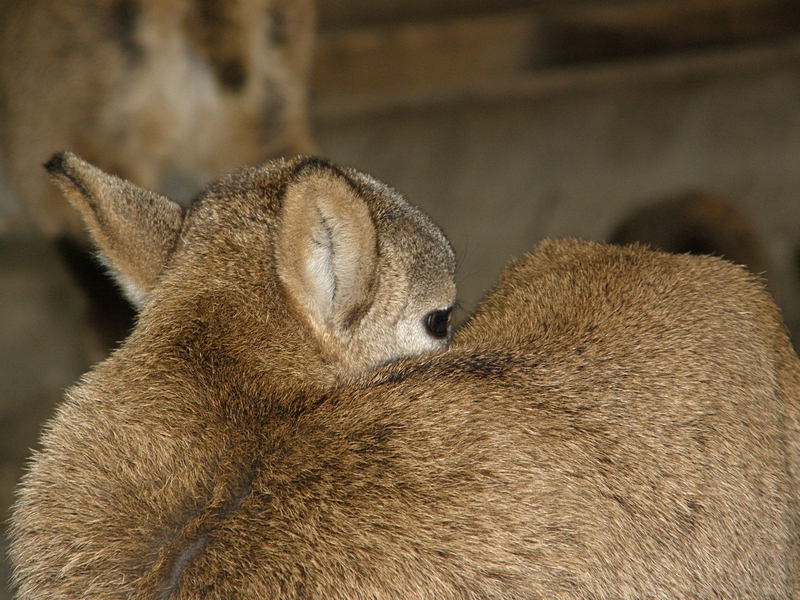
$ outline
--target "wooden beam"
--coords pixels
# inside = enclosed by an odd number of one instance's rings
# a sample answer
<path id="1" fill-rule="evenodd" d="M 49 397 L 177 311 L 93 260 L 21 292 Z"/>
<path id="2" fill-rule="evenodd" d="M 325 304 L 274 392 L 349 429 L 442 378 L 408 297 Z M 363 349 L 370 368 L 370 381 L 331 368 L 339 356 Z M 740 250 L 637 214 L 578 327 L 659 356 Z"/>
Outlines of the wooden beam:
<path id="1" fill-rule="evenodd" d="M 645 85 L 662 85 L 709 78 L 751 74 L 785 65 L 800 66 L 800 36 L 787 40 L 759 45 L 729 49 L 715 49 L 695 53 L 657 57 L 641 60 L 594 64 L 550 69 L 508 76 L 493 77 L 483 81 L 442 82 L 438 85 L 410 88 L 397 87 L 390 93 L 378 91 L 366 92 L 314 93 L 311 104 L 313 117 L 318 120 L 361 118 L 366 115 L 409 110 L 425 110 L 439 106 L 452 106 L 462 103 L 486 103 L 527 101 L 559 94 L 593 93 L 613 87 Z"/>
<path id="2" fill-rule="evenodd" d="M 648 68 L 655 74 L 712 72 L 720 69 L 735 70 L 739 60 L 742 68 L 794 55 L 800 34 L 800 2 L 793 0 L 632 0 L 624 3 L 598 0 L 590 2 L 540 2 L 533 8 L 485 14 L 323 31 L 320 37 L 312 86 L 313 101 L 319 114 L 342 114 L 360 106 L 369 110 L 456 99 L 497 97 L 524 94 L 530 91 L 582 85 L 582 81 L 602 79 L 617 81 L 622 75 L 647 78 Z"/>
<path id="3" fill-rule="evenodd" d="M 800 2 L 793 0 L 652 0 L 633 2 L 599 2 L 542 6 L 538 13 L 541 20 L 542 44 L 539 59 L 543 65 L 561 65 L 604 61 L 690 51 L 714 47 L 763 42 L 800 34 Z"/>
<path id="4" fill-rule="evenodd" d="M 322 34 L 318 43 L 317 58 L 314 74 L 314 88 L 318 95 L 345 93 L 390 93 L 428 87 L 461 85 L 503 75 L 511 75 L 528 69 L 535 43 L 537 23 L 530 11 L 476 18 L 465 18 L 392 26 L 353 29 Z"/>

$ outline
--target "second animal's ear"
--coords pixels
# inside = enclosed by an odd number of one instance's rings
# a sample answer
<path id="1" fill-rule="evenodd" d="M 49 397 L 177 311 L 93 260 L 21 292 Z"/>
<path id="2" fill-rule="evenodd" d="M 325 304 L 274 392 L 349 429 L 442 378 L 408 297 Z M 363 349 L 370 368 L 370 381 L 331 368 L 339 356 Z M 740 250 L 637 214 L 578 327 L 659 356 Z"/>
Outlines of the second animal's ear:
<path id="1" fill-rule="evenodd" d="M 183 209 L 177 204 L 162 196 L 105 173 L 69 152 L 55 154 L 44 166 L 70 202 L 79 210 L 90 233 L 100 250 L 103 260 L 110 268 L 131 301 L 138 306 L 144 302 L 175 247 L 182 227 Z"/>
<path id="2" fill-rule="evenodd" d="M 313 328 L 326 339 L 330 334 L 341 342 L 347 343 L 372 302 L 377 264 L 376 231 L 367 205 L 346 180 L 332 169 L 322 167 L 305 169 L 286 189 L 277 241 L 276 254 L 278 274 L 290 295 L 310 321 Z"/>

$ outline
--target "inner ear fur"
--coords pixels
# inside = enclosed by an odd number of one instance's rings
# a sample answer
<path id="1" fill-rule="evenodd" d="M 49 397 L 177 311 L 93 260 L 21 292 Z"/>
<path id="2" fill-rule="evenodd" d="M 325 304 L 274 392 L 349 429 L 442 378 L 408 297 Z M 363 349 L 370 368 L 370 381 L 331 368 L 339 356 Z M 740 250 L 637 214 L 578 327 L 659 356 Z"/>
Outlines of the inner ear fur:
<path id="1" fill-rule="evenodd" d="M 347 342 L 373 300 L 377 265 L 377 237 L 372 217 L 365 201 L 342 175 L 330 168 L 319 167 L 303 171 L 286 187 L 277 239 L 276 252 L 276 263 L 278 274 L 288 293 L 317 332 L 325 339 L 331 335 L 341 342 Z"/>
<path id="2" fill-rule="evenodd" d="M 104 261 L 110 268 L 131 301 L 137 306 L 143 303 L 176 246 L 182 226 L 184 212 L 180 206 L 165 197 L 103 172 L 69 152 L 63 152 L 53 156 L 45 165 L 51 177 L 74 207 L 80 212 L 92 238 L 97 245 Z"/>

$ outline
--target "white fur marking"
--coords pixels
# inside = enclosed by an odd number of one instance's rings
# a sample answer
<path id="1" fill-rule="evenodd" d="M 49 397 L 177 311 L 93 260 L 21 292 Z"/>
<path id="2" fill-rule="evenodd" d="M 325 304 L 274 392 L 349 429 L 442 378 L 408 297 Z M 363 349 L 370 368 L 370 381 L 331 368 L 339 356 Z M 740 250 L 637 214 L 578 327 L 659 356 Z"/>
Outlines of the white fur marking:
<path id="1" fill-rule="evenodd" d="M 326 227 L 324 219 L 320 214 L 320 220 L 312 230 L 311 247 L 306 268 L 310 285 L 315 302 L 325 318 L 331 318 L 333 311 L 336 288 L 336 275 L 334 271 L 334 266 L 332 230 Z"/>

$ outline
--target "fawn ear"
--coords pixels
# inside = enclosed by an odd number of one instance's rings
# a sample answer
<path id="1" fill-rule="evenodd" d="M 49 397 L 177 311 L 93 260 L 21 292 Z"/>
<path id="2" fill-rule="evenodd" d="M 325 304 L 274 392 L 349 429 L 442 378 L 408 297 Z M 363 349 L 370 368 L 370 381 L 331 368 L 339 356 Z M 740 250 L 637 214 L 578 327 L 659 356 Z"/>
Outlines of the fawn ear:
<path id="1" fill-rule="evenodd" d="M 366 203 L 346 179 L 332 168 L 320 165 L 304 169 L 287 185 L 277 237 L 276 262 L 278 274 L 289 294 L 317 332 L 327 339 L 330 333 L 341 342 L 347 343 L 372 303 L 377 272 L 377 241 L 375 227 Z"/>
<path id="2" fill-rule="evenodd" d="M 45 165 L 50 176 L 81 215 L 91 236 L 100 250 L 101 256 L 134 305 L 139 306 L 144 302 L 175 247 L 182 227 L 183 209 L 167 198 L 105 173 L 69 152 L 62 152 L 53 156 Z"/>

